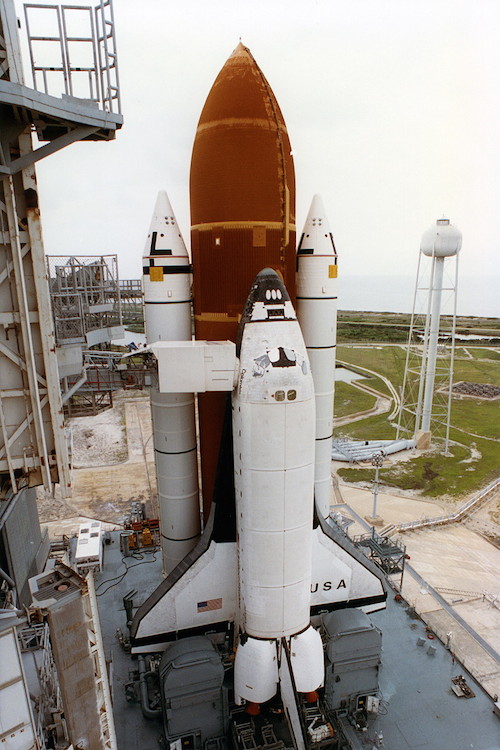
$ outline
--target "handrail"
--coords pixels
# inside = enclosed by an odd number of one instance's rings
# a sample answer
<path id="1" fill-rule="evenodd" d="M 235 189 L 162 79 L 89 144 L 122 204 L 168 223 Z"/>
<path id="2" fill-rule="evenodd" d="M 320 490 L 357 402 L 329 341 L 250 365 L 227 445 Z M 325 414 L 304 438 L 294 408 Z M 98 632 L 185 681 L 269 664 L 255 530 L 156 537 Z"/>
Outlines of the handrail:
<path id="1" fill-rule="evenodd" d="M 417 520 L 394 525 L 384 530 L 384 535 L 407 531 L 430 526 L 447 524 L 461 520 L 468 515 L 469 511 L 479 505 L 493 492 L 500 489 L 500 478 L 497 478 L 484 489 L 480 491 L 456 511 L 449 515 Z"/>

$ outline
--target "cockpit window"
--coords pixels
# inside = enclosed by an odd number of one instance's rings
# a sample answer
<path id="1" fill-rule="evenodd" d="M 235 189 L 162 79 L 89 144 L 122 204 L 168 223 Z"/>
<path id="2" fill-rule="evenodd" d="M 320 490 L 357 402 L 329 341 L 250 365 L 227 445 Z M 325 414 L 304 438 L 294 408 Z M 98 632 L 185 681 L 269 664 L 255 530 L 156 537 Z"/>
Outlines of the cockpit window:
<path id="1" fill-rule="evenodd" d="M 272 303 L 277 301 L 282 300 L 283 296 L 281 289 L 266 289 L 265 293 L 265 297 L 266 301 Z"/>

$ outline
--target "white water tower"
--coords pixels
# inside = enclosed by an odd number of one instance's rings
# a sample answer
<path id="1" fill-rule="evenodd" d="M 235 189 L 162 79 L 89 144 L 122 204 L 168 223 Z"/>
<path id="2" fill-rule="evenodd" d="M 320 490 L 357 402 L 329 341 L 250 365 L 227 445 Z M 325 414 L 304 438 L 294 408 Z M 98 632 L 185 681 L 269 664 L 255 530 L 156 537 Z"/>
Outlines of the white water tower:
<path id="1" fill-rule="evenodd" d="M 429 447 L 431 435 L 431 420 L 445 427 L 445 451 L 448 451 L 456 319 L 456 297 L 458 273 L 458 255 L 462 242 L 461 232 L 450 223 L 449 219 L 441 218 L 422 235 L 404 377 L 398 432 L 402 425 L 402 417 L 405 412 L 414 415 L 413 431 L 418 447 Z M 443 292 L 449 292 L 447 301 L 451 324 L 441 337 L 450 342 L 450 346 L 441 357 L 438 351 L 442 310 Z M 437 389 L 445 398 L 445 409 L 438 414 L 433 413 Z M 418 360 L 418 366 L 414 365 L 416 356 Z M 420 305 L 424 293 L 424 305 Z"/>

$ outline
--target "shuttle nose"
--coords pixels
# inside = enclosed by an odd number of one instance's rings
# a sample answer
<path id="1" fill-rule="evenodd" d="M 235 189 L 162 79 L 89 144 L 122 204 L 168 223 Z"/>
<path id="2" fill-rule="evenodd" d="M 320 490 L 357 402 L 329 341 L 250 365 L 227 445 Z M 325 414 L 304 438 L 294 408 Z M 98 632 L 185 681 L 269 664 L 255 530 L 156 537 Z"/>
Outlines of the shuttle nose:
<path id="1" fill-rule="evenodd" d="M 251 321 L 253 317 L 253 312 L 256 305 L 275 306 L 279 306 L 283 307 L 285 303 L 290 301 L 290 297 L 284 285 L 276 271 L 270 268 L 265 268 L 258 273 L 251 287 L 243 312 L 241 321 L 243 324 Z"/>
<path id="2" fill-rule="evenodd" d="M 270 268 L 265 268 L 259 272 L 252 286 L 249 298 L 254 302 L 261 302 L 265 304 L 279 304 L 290 300 L 288 293 L 277 272 Z"/>
<path id="3" fill-rule="evenodd" d="M 258 273 L 252 285 L 242 313 L 236 345 L 236 353 L 239 357 L 243 328 L 248 323 L 284 320 L 296 320 L 296 315 L 285 286 L 276 271 L 270 268 L 266 268 Z"/>

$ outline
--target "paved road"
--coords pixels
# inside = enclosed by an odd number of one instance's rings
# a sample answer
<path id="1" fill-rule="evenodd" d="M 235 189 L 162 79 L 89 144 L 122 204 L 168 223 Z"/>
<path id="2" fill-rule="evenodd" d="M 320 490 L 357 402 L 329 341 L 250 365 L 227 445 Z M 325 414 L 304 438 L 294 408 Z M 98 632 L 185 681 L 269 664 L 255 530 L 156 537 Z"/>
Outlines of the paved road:
<path id="1" fill-rule="evenodd" d="M 343 361 L 337 359 L 337 363 L 345 367 L 367 373 L 382 380 L 387 386 L 393 398 L 393 410 L 387 419 L 390 421 L 395 418 L 399 410 L 400 404 L 400 397 L 398 392 L 390 380 L 379 372 Z"/>

